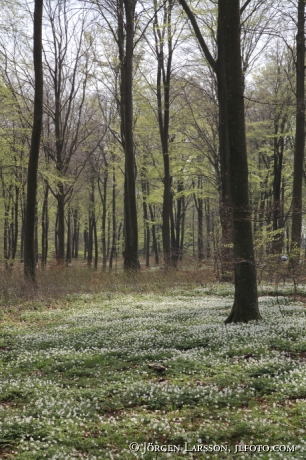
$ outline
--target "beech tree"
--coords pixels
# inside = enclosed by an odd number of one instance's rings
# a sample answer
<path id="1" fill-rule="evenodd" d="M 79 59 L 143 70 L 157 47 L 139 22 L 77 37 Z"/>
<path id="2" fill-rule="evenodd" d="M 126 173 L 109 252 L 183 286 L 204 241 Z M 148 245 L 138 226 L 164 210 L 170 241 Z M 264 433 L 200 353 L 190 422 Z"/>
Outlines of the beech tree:
<path id="1" fill-rule="evenodd" d="M 225 215 L 227 222 L 232 214 L 234 251 L 235 298 L 233 309 L 226 322 L 248 321 L 252 319 L 260 319 L 257 296 L 256 273 L 254 255 L 248 191 L 248 174 L 243 91 L 244 83 L 242 69 L 240 31 L 240 16 L 241 12 L 239 0 L 218 0 L 218 62 L 214 59 L 207 46 L 194 15 L 185 0 L 179 0 L 189 18 L 200 46 L 207 60 L 217 76 L 218 82 L 220 158 L 222 183 L 223 203 L 225 203 Z M 242 10 L 251 2 L 247 0 Z"/>
<path id="2" fill-rule="evenodd" d="M 299 261 L 301 241 L 302 221 L 302 191 L 304 164 L 305 132 L 305 0 L 298 0 L 298 28 L 296 40 L 297 57 L 296 66 L 296 126 L 295 143 L 294 166 L 293 186 L 292 209 L 292 232 L 291 247 L 290 262 L 293 267 Z"/>
<path id="3" fill-rule="evenodd" d="M 138 270 L 139 265 L 138 258 L 138 225 L 136 195 L 136 172 L 135 155 L 133 134 L 134 128 L 133 91 L 133 72 L 135 40 L 135 26 L 136 6 L 137 0 L 106 0 L 102 1 L 93 1 L 106 24 L 117 47 L 117 66 L 115 66 L 115 73 L 119 74 L 119 87 L 116 95 L 120 117 L 120 138 L 118 139 L 122 146 L 125 157 L 124 175 L 125 173 L 124 193 L 124 269 Z"/>
<path id="4" fill-rule="evenodd" d="M 258 303 L 255 260 L 254 256 L 251 217 L 251 212 L 249 204 L 248 175 L 248 168 L 246 144 L 245 117 L 244 107 L 243 80 L 240 43 L 240 9 L 239 0 L 219 0 L 219 9 L 218 13 L 220 18 L 219 39 L 223 43 L 224 55 L 224 67 L 227 125 L 228 129 L 229 147 L 230 183 L 233 224 L 235 293 L 233 308 L 225 323 L 236 322 L 246 322 L 261 319 L 258 307 Z"/>
<path id="5" fill-rule="evenodd" d="M 33 54 L 35 78 L 34 115 L 31 143 L 28 168 L 27 185 L 27 199 L 25 219 L 24 259 L 24 273 L 25 277 L 35 283 L 35 272 L 36 262 L 34 242 L 35 234 L 35 217 L 37 193 L 37 178 L 38 162 L 40 147 L 40 141 L 42 129 L 43 113 L 43 79 L 42 56 L 42 28 L 43 0 L 35 0 L 34 19 L 34 39 Z"/>
<path id="6" fill-rule="evenodd" d="M 156 0 L 154 2 L 154 12 L 153 29 L 155 45 L 154 50 L 157 64 L 156 89 L 154 88 L 157 100 L 157 116 L 162 152 L 164 173 L 163 182 L 163 196 L 162 227 L 163 249 L 165 267 L 176 266 L 178 261 L 178 242 L 175 233 L 173 215 L 173 198 L 172 185 L 173 178 L 171 173 L 170 160 L 170 149 L 172 138 L 170 134 L 170 120 L 172 83 L 173 73 L 173 62 L 174 52 L 177 47 L 182 30 L 177 17 L 175 22 L 173 17 L 175 12 L 173 0 L 168 0 L 159 6 Z"/>
<path id="7" fill-rule="evenodd" d="M 104 132 L 104 124 L 99 124 L 96 116 L 97 110 L 92 103 L 88 87 L 88 82 L 94 70 L 94 64 L 90 53 L 92 42 L 86 12 L 82 12 L 76 18 L 71 4 L 67 1 L 59 0 L 55 3 L 50 0 L 46 1 L 46 14 L 48 21 L 47 38 L 44 45 L 45 85 L 45 95 L 44 108 L 45 114 L 44 137 L 44 148 L 50 162 L 54 165 L 57 178 L 56 184 L 47 183 L 57 203 L 57 226 L 55 234 L 56 257 L 59 264 L 63 264 L 65 260 L 65 207 L 72 194 L 74 184 L 81 173 L 86 163 L 103 138 Z"/>

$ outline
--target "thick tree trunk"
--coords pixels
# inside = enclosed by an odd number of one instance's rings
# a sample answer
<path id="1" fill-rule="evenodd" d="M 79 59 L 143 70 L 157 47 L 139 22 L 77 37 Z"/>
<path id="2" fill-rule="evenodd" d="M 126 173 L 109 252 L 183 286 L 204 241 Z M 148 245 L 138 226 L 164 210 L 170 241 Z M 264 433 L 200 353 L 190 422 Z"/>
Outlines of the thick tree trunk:
<path id="1" fill-rule="evenodd" d="M 233 277 L 234 265 L 233 266 L 234 257 L 232 245 L 233 241 L 233 231 L 231 194 L 230 185 L 230 151 L 227 104 L 226 99 L 226 47 L 223 39 L 224 35 L 223 26 L 224 28 L 223 20 L 219 9 L 218 20 L 218 50 L 217 73 L 219 113 L 219 148 L 220 160 L 221 192 L 221 197 L 219 209 L 219 213 L 222 232 L 221 243 L 221 279 L 224 281 L 232 281 Z"/>
<path id="2" fill-rule="evenodd" d="M 255 262 L 254 257 L 251 218 L 248 187 L 248 171 L 245 126 L 244 99 L 243 94 L 243 80 L 240 45 L 240 19 L 239 0 L 219 0 L 219 13 L 221 22 L 220 39 L 224 41 L 226 96 L 229 144 L 230 148 L 230 170 L 231 200 L 233 212 L 234 250 L 235 297 L 233 308 L 226 322 L 245 322 L 261 319 L 258 307 L 258 303 Z"/>
<path id="3" fill-rule="evenodd" d="M 133 134 L 133 94 L 132 90 L 133 82 L 133 61 L 134 39 L 134 20 L 136 0 L 124 0 L 125 20 L 126 18 L 125 31 L 125 54 L 124 59 L 121 64 L 122 72 L 122 96 L 121 101 L 123 108 L 122 114 L 123 116 L 123 127 L 125 160 L 125 175 L 124 198 L 125 236 L 124 263 L 124 268 L 128 270 L 136 270 L 139 268 L 138 255 L 138 234 L 137 211 L 135 181 L 135 164 Z"/>
<path id="4" fill-rule="evenodd" d="M 21 216 L 21 232 L 20 251 L 20 261 L 23 262 L 24 260 L 24 242 L 25 224 L 25 204 L 24 204 L 23 204 L 22 209 Z M 26 200 L 24 197 L 23 203 L 26 201 Z"/>
<path id="5" fill-rule="evenodd" d="M 302 190 L 304 163 L 305 131 L 305 36 L 305 0 L 298 0 L 298 22 L 297 45 L 296 80 L 296 130 L 295 143 L 294 166 L 293 188 L 292 209 L 292 229 L 290 255 L 290 265 L 292 269 L 298 264 L 300 255 L 302 220 Z"/>
<path id="6" fill-rule="evenodd" d="M 42 26 L 43 0 L 35 0 L 34 19 L 34 47 L 33 51 L 35 80 L 34 111 L 34 118 L 32 131 L 31 146 L 28 165 L 27 188 L 27 198 L 25 222 L 24 251 L 24 277 L 35 284 L 36 282 L 36 276 L 35 271 L 36 267 L 35 252 L 35 219 L 36 209 L 37 179 L 38 161 L 39 155 L 41 134 L 42 130 L 43 108 L 43 80 L 42 57 Z"/>
<path id="7" fill-rule="evenodd" d="M 35 220 L 34 237 L 34 247 L 35 261 L 37 265 L 39 258 L 38 241 L 38 219 L 37 208 L 38 204 L 36 201 L 36 209 Z"/>

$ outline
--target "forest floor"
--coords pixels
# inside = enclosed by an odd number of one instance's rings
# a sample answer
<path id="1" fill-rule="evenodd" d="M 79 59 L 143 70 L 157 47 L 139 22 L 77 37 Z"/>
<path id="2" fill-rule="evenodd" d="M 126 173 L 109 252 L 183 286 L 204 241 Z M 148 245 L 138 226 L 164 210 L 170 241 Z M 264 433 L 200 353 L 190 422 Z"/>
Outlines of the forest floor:
<path id="1" fill-rule="evenodd" d="M 71 294 L 47 300 L 29 300 L 1 306 L 0 338 L 0 458 L 37 460 L 104 459 L 223 459 L 306 459 L 306 321 L 303 292 L 298 301 L 286 295 L 284 284 L 282 295 L 276 296 L 271 286 L 261 290 L 260 307 L 263 321 L 240 325 L 223 325 L 233 303 L 233 289 L 230 285 L 174 286 L 163 292 L 117 292 L 111 291 Z"/>

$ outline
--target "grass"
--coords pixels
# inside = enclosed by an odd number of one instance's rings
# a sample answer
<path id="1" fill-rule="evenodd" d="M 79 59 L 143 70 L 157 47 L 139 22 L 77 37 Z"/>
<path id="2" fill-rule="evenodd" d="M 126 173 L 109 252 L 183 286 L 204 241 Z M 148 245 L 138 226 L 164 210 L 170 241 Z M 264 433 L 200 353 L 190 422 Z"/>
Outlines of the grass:
<path id="1" fill-rule="evenodd" d="M 221 458 L 306 459 L 306 362 L 305 310 L 303 304 L 284 297 L 260 296 L 260 308 L 264 320 L 258 323 L 223 326 L 232 303 L 232 289 L 228 286 L 199 286 L 186 278 L 171 289 L 160 275 L 161 287 L 153 293 L 146 292 L 148 285 L 146 279 L 138 279 L 136 284 L 120 276 L 121 288 L 110 288 L 101 293 L 97 286 L 82 294 L 69 294 L 41 301 L 37 298 L 3 306 L 0 333 L 0 459 L 46 459 L 146 459 Z M 235 445 L 295 446 L 295 452 L 243 452 L 234 455 Z M 191 449 L 197 445 L 227 446 L 232 452 L 196 452 Z M 145 443 L 153 443 L 154 450 L 167 445 L 168 452 L 143 452 Z M 157 362 L 167 367 L 163 373 L 147 366 Z M 136 441 L 141 449 L 137 452 L 131 452 L 128 445 Z M 191 451 L 184 453 L 185 443 Z"/>

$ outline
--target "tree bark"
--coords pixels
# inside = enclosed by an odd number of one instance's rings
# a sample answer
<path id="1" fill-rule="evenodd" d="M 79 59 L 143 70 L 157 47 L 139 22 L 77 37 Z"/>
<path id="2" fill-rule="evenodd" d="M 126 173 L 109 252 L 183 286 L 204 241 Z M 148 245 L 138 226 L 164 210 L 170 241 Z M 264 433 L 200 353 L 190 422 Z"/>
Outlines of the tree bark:
<path id="1" fill-rule="evenodd" d="M 45 190 L 43 204 L 42 216 L 42 220 L 41 224 L 42 228 L 42 243 L 41 241 L 42 247 L 42 260 L 41 258 L 42 267 L 45 267 L 47 262 L 48 250 L 48 230 L 49 226 L 48 207 L 48 202 L 49 188 L 47 184 L 46 183 Z"/>
<path id="2" fill-rule="evenodd" d="M 139 266 L 138 257 L 138 234 L 137 211 L 135 181 L 135 163 L 133 133 L 133 94 L 132 90 L 133 82 L 133 61 L 134 39 L 134 21 L 136 0 L 124 0 L 125 22 L 125 48 L 124 59 L 121 60 L 122 78 L 121 84 L 122 88 L 121 96 L 123 133 L 125 157 L 125 173 L 124 196 L 125 238 L 124 261 L 124 269 L 138 270 Z"/>
<path id="3" fill-rule="evenodd" d="M 232 211 L 233 215 L 234 257 L 235 292 L 234 305 L 226 323 L 237 322 L 245 322 L 261 319 L 258 307 L 258 301 L 251 219 L 251 213 L 249 203 L 248 180 L 248 171 L 245 126 L 244 99 L 243 94 L 243 80 L 240 43 L 240 19 L 239 0 L 219 0 L 219 12 L 221 24 L 220 37 L 224 44 L 226 96 L 226 105 L 228 125 L 230 178 Z"/>
<path id="4" fill-rule="evenodd" d="M 57 263 L 60 265 L 64 264 L 65 258 L 65 204 L 64 187 L 62 182 L 58 182 L 58 192 L 56 196 L 57 202 L 58 219 L 57 232 L 57 250 L 56 255 Z"/>
<path id="5" fill-rule="evenodd" d="M 301 241 L 302 219 L 302 189 L 304 164 L 305 129 L 305 41 L 305 0 L 298 0 L 298 22 L 297 45 L 296 80 L 296 128 L 295 143 L 294 166 L 293 187 L 292 210 L 292 229 L 290 253 L 290 265 L 293 270 L 299 261 Z"/>
<path id="6" fill-rule="evenodd" d="M 115 166 L 113 165 L 112 187 L 112 244 L 110 254 L 109 264 L 109 268 L 111 271 L 113 264 L 113 260 L 115 256 L 117 251 L 116 240 L 117 233 L 116 224 L 116 175 Z"/>
<path id="7" fill-rule="evenodd" d="M 171 254 L 174 243 L 171 233 L 174 229 L 172 219 L 172 228 L 170 228 L 172 206 L 171 191 L 171 178 L 169 148 L 170 103 L 170 90 L 173 50 L 171 25 L 172 15 L 173 1 L 170 0 L 163 5 L 164 15 L 161 26 L 158 21 L 158 9 L 157 2 L 154 3 L 155 13 L 154 22 L 155 50 L 157 62 L 157 69 L 156 92 L 158 113 L 157 117 L 158 119 L 159 131 L 162 149 L 164 171 L 163 184 L 162 232 L 163 250 L 165 268 L 169 268 L 174 261 L 175 264 L 175 256 Z M 164 49 L 166 43 L 167 48 L 167 52 L 165 56 Z"/>
<path id="8" fill-rule="evenodd" d="M 279 125 L 279 120 L 275 120 L 274 125 L 274 132 L 275 136 L 274 140 L 273 165 L 273 201 L 272 228 L 274 232 L 272 246 L 272 253 L 280 255 L 283 247 L 283 234 L 278 231 L 284 227 L 284 222 L 282 218 L 283 214 L 281 195 L 282 174 L 283 164 L 283 156 L 285 148 L 285 143 L 284 134 L 286 127 L 286 121 L 287 115 L 285 115 Z M 280 137 L 276 138 L 279 131 Z"/>
<path id="9" fill-rule="evenodd" d="M 67 228 L 67 240 L 66 257 L 66 261 L 67 267 L 70 262 L 71 264 L 72 254 L 72 241 L 71 232 L 72 234 L 71 227 L 71 214 L 72 212 L 70 206 L 68 206 Z"/>
<path id="10" fill-rule="evenodd" d="M 210 209 L 210 205 L 209 198 L 206 198 L 204 204 L 205 202 L 205 208 L 206 228 L 206 258 L 209 259 L 211 258 L 211 222 Z"/>
<path id="11" fill-rule="evenodd" d="M 107 251 L 106 232 L 107 210 L 107 194 L 108 172 L 108 165 L 105 158 L 104 156 L 105 168 L 103 172 L 103 180 L 98 176 L 98 189 L 102 205 L 102 218 L 101 227 L 102 233 L 101 237 L 102 247 L 102 266 L 103 270 L 106 270 L 107 260 Z M 100 186 L 102 182 L 102 187 Z"/>
<path id="12" fill-rule="evenodd" d="M 152 242 L 153 250 L 155 257 L 155 264 L 158 265 L 159 265 L 159 255 L 157 242 L 156 233 L 155 217 L 152 205 L 150 203 L 149 206 L 150 218 L 152 225 Z"/>
<path id="13" fill-rule="evenodd" d="M 148 267 L 150 266 L 150 229 L 148 211 L 148 206 L 146 201 L 149 194 L 149 184 L 148 182 L 144 177 L 141 182 L 142 187 L 143 201 L 143 210 L 144 232 L 144 246 L 145 262 L 145 266 Z"/>
<path id="14" fill-rule="evenodd" d="M 34 118 L 32 130 L 31 146 L 28 165 L 27 186 L 27 198 L 25 224 L 24 251 L 24 277 L 35 284 L 36 282 L 36 275 L 35 271 L 36 267 L 35 252 L 35 216 L 36 210 L 37 180 L 38 162 L 40 147 L 40 142 L 42 129 L 43 109 L 43 79 L 42 56 L 42 26 L 43 0 L 35 0 L 34 19 L 34 47 L 33 51 L 35 80 L 34 111 Z"/>

